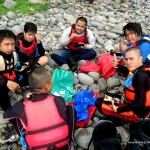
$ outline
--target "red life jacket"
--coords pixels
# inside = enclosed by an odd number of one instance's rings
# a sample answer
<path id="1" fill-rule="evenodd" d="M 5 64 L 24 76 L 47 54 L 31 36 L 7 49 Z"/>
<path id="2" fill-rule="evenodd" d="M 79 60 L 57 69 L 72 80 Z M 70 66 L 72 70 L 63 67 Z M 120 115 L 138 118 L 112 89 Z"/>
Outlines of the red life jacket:
<path id="1" fill-rule="evenodd" d="M 68 144 L 69 139 L 68 136 L 68 125 L 66 125 L 65 121 L 61 117 L 59 113 L 55 104 L 54 97 L 52 96 L 47 96 L 47 98 L 43 100 L 35 102 L 30 101 L 28 100 L 24 101 L 24 105 L 25 113 L 27 120 L 27 125 L 25 128 L 27 134 L 26 134 L 25 138 L 28 146 L 32 148 L 32 150 L 36 149 L 36 150 L 40 149 L 41 150 L 53 149 L 57 147 L 58 148 L 62 147 Z"/>
<path id="2" fill-rule="evenodd" d="M 16 78 L 16 74 L 14 70 L 14 66 L 16 65 L 17 61 L 16 52 L 13 52 L 12 57 L 10 62 L 8 62 L 1 54 L 0 57 L 0 78 L 2 78 L 10 80 L 15 80 Z"/>
<path id="3" fill-rule="evenodd" d="M 126 86 L 125 91 L 125 95 L 127 99 L 127 100 L 132 101 L 135 99 L 135 91 L 133 87 L 134 86 L 131 86 L 127 88 Z M 146 95 L 145 106 L 149 107 L 150 105 L 150 91 L 149 89 L 146 93 Z M 145 70 L 149 70 L 150 72 L 150 68 L 145 68 Z M 130 72 L 127 77 L 127 78 L 131 76 Z"/>
<path id="4" fill-rule="evenodd" d="M 83 43 L 87 44 L 88 43 L 87 34 L 87 30 L 85 30 L 85 32 L 83 36 L 79 37 L 74 37 L 67 46 L 69 49 L 74 50 L 78 50 L 83 49 L 79 47 L 75 47 L 74 44 L 77 43 Z M 72 27 L 70 35 L 77 32 L 75 30 L 75 25 L 72 25 Z"/>
<path id="5" fill-rule="evenodd" d="M 24 47 L 22 40 L 18 40 L 20 48 L 26 53 L 32 57 L 34 57 L 37 45 L 35 40 L 33 41 L 30 47 Z"/>

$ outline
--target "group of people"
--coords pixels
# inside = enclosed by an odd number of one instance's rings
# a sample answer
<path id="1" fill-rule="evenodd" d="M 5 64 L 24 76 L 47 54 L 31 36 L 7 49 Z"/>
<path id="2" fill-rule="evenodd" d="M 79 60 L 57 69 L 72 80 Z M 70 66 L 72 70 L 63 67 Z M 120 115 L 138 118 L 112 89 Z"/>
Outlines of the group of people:
<path id="1" fill-rule="evenodd" d="M 40 34 L 37 34 L 37 26 L 33 23 L 27 22 L 24 27 L 24 31 L 16 36 L 11 30 L 0 30 L 0 104 L 4 111 L 4 119 L 10 120 L 14 125 L 19 135 L 21 135 L 23 130 L 25 131 L 25 138 L 27 149 L 39 149 L 43 150 L 48 149 L 56 149 L 67 150 L 71 141 L 75 124 L 76 113 L 71 105 L 66 105 L 64 100 L 62 97 L 49 94 L 52 87 L 52 82 L 51 75 L 47 70 L 43 68 L 48 62 L 48 56 L 44 55 L 45 51 L 42 45 Z M 150 71 L 148 67 L 150 66 L 150 37 L 144 35 L 143 37 L 141 25 L 138 23 L 128 23 L 123 29 L 125 38 L 129 43 L 125 44 L 121 43 L 119 48 L 125 60 L 125 66 L 119 65 L 116 57 L 114 55 L 114 60 L 112 66 L 116 68 L 126 77 L 125 84 L 125 92 L 126 100 L 125 104 L 116 105 L 113 99 L 111 103 L 106 103 L 103 98 L 98 99 L 95 104 L 98 110 L 105 115 L 117 117 L 121 119 L 133 122 L 139 120 L 149 117 L 150 107 Z M 94 50 L 95 40 L 92 31 L 87 28 L 87 20 L 83 17 L 79 17 L 74 24 L 63 32 L 60 43 L 64 50 L 59 50 L 53 53 L 51 57 L 54 61 L 60 65 L 67 64 L 73 71 L 77 65 L 77 61 L 83 59 L 90 60 L 96 57 L 96 51 Z M 18 102 L 13 106 L 11 106 L 10 99 L 7 93 L 10 91 L 15 92 L 23 85 L 29 85 L 30 91 L 26 97 L 26 99 Z M 13 118 L 20 118 L 14 121 Z M 16 123 L 20 125 L 16 127 Z"/>

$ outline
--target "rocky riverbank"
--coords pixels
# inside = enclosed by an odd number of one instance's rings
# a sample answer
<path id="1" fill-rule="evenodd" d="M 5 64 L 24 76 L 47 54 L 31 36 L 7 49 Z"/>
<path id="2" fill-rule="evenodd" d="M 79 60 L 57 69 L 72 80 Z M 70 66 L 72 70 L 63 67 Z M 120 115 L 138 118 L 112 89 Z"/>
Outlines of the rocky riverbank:
<path id="1" fill-rule="evenodd" d="M 150 34 L 150 5 L 149 1 L 141 2 L 134 0 L 127 1 L 124 3 L 120 4 L 120 1 L 116 1 L 108 0 L 106 1 L 102 0 L 98 0 L 92 4 L 89 4 L 88 1 L 72 2 L 67 1 L 67 2 L 60 1 L 54 2 L 49 4 L 49 8 L 46 12 L 40 13 L 36 13 L 33 15 L 15 14 L 10 11 L 6 15 L 0 16 L 0 29 L 11 29 L 16 34 L 23 31 L 23 27 L 25 22 L 30 21 L 36 23 L 38 27 L 38 33 L 40 33 L 42 37 L 43 46 L 45 47 L 47 55 L 49 55 L 56 50 L 61 49 L 59 42 L 61 36 L 63 31 L 73 23 L 74 23 L 77 17 L 81 16 L 85 16 L 88 21 L 88 28 L 92 30 L 96 39 L 95 49 L 96 49 L 98 55 L 110 50 L 111 49 L 118 46 L 121 38 L 122 38 L 122 29 L 125 24 L 129 22 L 137 22 L 141 23 L 143 30 L 143 34 Z M 100 73 L 92 73 L 84 74 L 79 72 L 74 73 L 74 86 L 76 91 L 83 89 L 87 89 L 96 91 L 101 93 L 102 96 L 105 91 L 111 91 L 115 93 L 117 91 L 123 92 L 123 86 L 124 78 L 120 76 L 116 73 L 115 75 L 108 79 L 104 79 Z M 86 147 L 90 139 L 93 128 L 93 125 L 99 120 L 98 116 L 100 115 L 97 111 L 94 118 L 89 124 L 89 127 L 86 129 L 79 128 L 75 133 L 75 137 L 79 146 L 74 149 L 81 150 Z M 21 99 L 22 99 L 22 93 L 10 93 L 12 104 Z M 58 66 L 49 56 L 49 65 L 46 67 L 51 71 Z M 3 113 L 1 110 L 0 117 L 0 124 L 7 123 L 2 118 Z M 4 150 L 9 145 L 5 143 L 0 149 Z M 78 62 L 79 66 L 87 61 L 82 60 Z M 68 70 L 67 66 L 61 66 L 65 69 Z M 13 149 L 16 150 L 14 142 L 13 144 Z M 97 63 L 97 59 L 93 60 Z"/>

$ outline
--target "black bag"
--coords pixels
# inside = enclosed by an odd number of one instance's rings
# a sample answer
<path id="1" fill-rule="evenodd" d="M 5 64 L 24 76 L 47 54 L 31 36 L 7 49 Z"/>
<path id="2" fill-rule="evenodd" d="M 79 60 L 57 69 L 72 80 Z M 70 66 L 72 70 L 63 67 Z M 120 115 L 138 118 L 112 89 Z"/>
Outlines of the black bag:
<path id="1" fill-rule="evenodd" d="M 93 131 L 91 140 L 88 146 L 87 150 L 89 150 L 89 148 L 93 140 L 94 150 L 121 150 L 121 146 L 120 145 L 118 136 L 116 127 L 115 126 L 111 121 L 107 120 L 100 120 L 95 127 Z"/>

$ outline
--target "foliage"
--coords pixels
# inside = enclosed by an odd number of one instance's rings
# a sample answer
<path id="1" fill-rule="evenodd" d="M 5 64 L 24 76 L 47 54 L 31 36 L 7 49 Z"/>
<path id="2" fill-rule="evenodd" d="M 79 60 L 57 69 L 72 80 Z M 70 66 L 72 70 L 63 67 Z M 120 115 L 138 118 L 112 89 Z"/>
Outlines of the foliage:
<path id="1" fill-rule="evenodd" d="M 14 0 L 17 4 L 17 6 L 12 8 L 13 9 L 10 9 L 4 8 L 3 3 L 6 1 L 4 0 L 0 0 L 0 15 L 4 15 L 5 14 L 9 11 L 12 11 L 17 14 L 19 13 L 24 14 L 30 14 L 30 15 L 35 13 L 36 12 L 40 12 L 44 11 L 48 9 L 48 1 L 47 1 L 44 3 L 39 3 L 37 4 L 29 2 L 29 0 Z"/>

